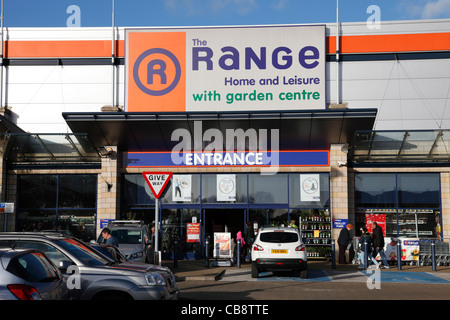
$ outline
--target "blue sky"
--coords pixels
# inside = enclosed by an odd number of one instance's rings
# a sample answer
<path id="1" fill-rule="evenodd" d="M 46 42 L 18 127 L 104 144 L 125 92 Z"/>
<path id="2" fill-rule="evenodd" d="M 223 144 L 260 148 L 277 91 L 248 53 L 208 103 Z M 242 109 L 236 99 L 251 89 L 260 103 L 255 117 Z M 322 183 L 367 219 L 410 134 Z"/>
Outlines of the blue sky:
<path id="1" fill-rule="evenodd" d="M 336 21 L 336 0 L 115 0 L 115 26 L 197 26 L 230 25 L 288 24 L 307 23 L 328 23 Z M 72 12 L 67 13 L 68 6 L 75 5 L 80 9 L 80 27 L 111 26 L 112 0 L 4 0 L 4 26 L 9 27 L 66 27 Z M 421 19 L 435 19 L 450 18 L 450 0 L 339 0 L 340 22 L 350 22 L 365 21 L 372 15 L 366 12 L 369 6 L 374 5 L 379 7 L 382 21 Z"/>

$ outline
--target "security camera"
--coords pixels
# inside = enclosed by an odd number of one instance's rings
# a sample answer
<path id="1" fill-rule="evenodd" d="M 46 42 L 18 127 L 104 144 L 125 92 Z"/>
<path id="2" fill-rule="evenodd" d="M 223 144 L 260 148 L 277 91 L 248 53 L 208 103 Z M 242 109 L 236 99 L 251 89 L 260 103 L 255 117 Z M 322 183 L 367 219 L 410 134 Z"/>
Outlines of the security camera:
<path id="1" fill-rule="evenodd" d="M 338 161 L 338 167 L 342 167 L 347 166 L 347 162 L 344 162 Z"/>

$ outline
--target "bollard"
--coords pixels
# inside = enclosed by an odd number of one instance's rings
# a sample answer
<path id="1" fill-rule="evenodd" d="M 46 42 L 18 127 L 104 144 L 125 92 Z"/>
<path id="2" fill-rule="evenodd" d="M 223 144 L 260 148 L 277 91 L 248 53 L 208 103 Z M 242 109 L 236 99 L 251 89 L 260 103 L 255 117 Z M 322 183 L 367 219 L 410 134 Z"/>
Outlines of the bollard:
<path id="1" fill-rule="evenodd" d="M 436 256 L 435 247 L 435 243 L 433 240 L 431 243 L 431 250 L 432 266 L 432 270 L 435 271 L 436 271 Z"/>
<path id="2" fill-rule="evenodd" d="M 401 241 L 399 238 L 397 241 L 397 264 L 398 270 L 401 270 L 402 269 L 401 264 L 401 259 L 402 255 L 401 248 Z"/>
<path id="3" fill-rule="evenodd" d="M 179 267 L 178 266 L 177 251 L 178 244 L 178 242 L 176 239 L 174 242 L 173 255 L 174 255 L 173 266 L 175 268 Z"/>
<path id="4" fill-rule="evenodd" d="M 332 239 L 331 246 L 331 255 L 332 269 L 336 269 L 335 252 L 335 241 L 336 240 Z"/>
<path id="5" fill-rule="evenodd" d="M 363 245 L 364 247 L 364 253 L 363 251 L 364 259 L 364 269 L 366 270 L 368 267 L 369 259 L 368 244 L 367 240 L 365 240 Z"/>
<path id="6" fill-rule="evenodd" d="M 240 259 L 241 251 L 241 239 L 237 239 L 237 267 L 240 268 L 241 266 L 241 257 Z"/>
<path id="7" fill-rule="evenodd" d="M 209 237 L 207 237 L 205 241 L 205 267 L 208 268 L 209 268 Z"/>

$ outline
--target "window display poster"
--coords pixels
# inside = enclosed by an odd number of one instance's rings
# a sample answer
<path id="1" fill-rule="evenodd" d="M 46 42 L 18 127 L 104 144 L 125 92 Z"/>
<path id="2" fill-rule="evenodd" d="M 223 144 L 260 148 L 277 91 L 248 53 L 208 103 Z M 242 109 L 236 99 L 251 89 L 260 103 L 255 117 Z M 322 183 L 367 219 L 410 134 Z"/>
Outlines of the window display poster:
<path id="1" fill-rule="evenodd" d="M 382 214 L 366 214 L 366 226 L 368 230 L 369 233 L 372 233 L 372 223 L 375 222 L 376 222 L 378 226 L 380 226 L 383 232 L 383 235 L 386 236 L 386 215 Z"/>
<path id="2" fill-rule="evenodd" d="M 192 176 L 190 175 L 173 175 L 172 180 L 173 184 L 172 191 L 172 201 L 182 201 L 191 202 L 192 198 L 191 193 L 192 180 Z"/>
<path id="3" fill-rule="evenodd" d="M 187 237 L 186 242 L 190 243 L 195 242 L 200 242 L 200 223 L 187 223 Z"/>
<path id="4" fill-rule="evenodd" d="M 303 201 L 320 201 L 320 176 L 317 174 L 301 174 L 300 177 L 300 200 Z"/>
<path id="5" fill-rule="evenodd" d="M 230 258 L 232 257 L 231 246 L 231 233 L 227 232 L 222 232 L 224 233 L 214 233 L 214 250 L 213 250 L 215 259 L 216 258 Z"/>
<path id="6" fill-rule="evenodd" d="M 235 201 L 236 199 L 236 178 L 234 174 L 225 174 L 223 175 L 217 175 L 217 201 Z"/>

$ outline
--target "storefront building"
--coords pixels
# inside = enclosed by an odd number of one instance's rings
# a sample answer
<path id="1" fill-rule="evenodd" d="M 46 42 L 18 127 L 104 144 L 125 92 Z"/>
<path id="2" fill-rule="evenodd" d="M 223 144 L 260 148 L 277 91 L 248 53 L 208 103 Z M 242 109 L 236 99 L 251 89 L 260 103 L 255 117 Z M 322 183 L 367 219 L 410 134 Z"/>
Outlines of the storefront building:
<path id="1" fill-rule="evenodd" d="M 334 25 L 318 25 L 198 28 L 116 28 L 114 42 L 109 28 L 7 28 L 2 75 L 2 106 L 0 144 L 2 159 L 0 167 L 1 203 L 14 203 L 14 210 L 1 216 L 0 229 L 11 231 L 58 229 L 67 231 L 86 240 L 94 239 L 110 219 L 141 220 L 148 224 L 154 223 L 155 199 L 143 176 L 142 172 L 172 172 L 173 176 L 162 197 L 159 215 L 163 254 L 170 256 L 176 239 L 185 258 L 201 258 L 206 238 L 215 232 L 244 231 L 247 222 L 257 226 L 294 224 L 301 230 L 311 257 L 329 257 L 332 243 L 346 223 L 352 223 L 358 236 L 359 228 L 375 220 L 381 225 L 386 236 L 444 240 L 450 237 L 450 199 L 449 141 L 450 113 L 445 110 L 449 104 L 450 20 L 385 22 L 380 30 L 368 29 L 364 23 L 341 24 L 339 60 L 336 54 L 336 34 Z M 187 223 L 200 222 L 199 241 L 187 241 Z"/>

